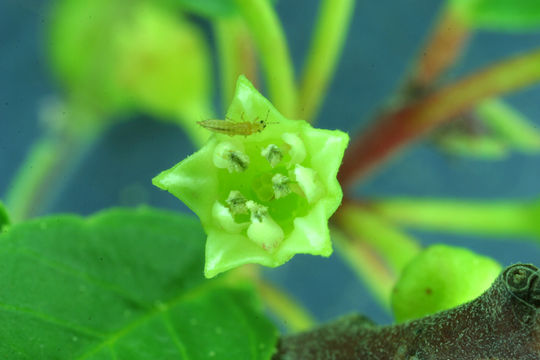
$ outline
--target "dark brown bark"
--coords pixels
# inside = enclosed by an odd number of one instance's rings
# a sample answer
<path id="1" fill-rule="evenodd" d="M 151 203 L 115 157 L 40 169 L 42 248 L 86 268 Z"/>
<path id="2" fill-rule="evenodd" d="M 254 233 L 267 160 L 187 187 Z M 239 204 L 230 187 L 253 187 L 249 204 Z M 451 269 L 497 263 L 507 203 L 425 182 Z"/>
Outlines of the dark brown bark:
<path id="1" fill-rule="evenodd" d="M 462 306 L 399 325 L 377 326 L 365 318 L 358 315 L 350 316 L 308 332 L 286 336 L 280 340 L 278 351 L 272 360 L 401 360 L 454 360 L 480 359 L 533 360 L 540 360 L 540 317 L 538 313 L 540 305 L 540 273 L 537 267 L 526 264 L 516 264 L 505 269 L 488 290 L 478 298 Z"/>

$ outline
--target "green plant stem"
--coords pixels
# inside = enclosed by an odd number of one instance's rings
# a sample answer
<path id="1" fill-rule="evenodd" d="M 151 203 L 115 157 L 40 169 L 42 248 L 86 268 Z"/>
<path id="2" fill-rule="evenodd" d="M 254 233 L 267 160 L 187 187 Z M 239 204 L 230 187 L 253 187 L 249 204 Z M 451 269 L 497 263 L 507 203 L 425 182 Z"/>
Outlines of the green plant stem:
<path id="1" fill-rule="evenodd" d="M 349 235 L 350 241 L 360 241 L 369 245 L 375 250 L 388 265 L 397 277 L 408 262 L 418 254 L 421 248 L 417 241 L 402 232 L 380 216 L 358 205 L 350 203 L 345 203 L 333 217 L 334 223 L 338 225 L 342 231 Z"/>
<path id="2" fill-rule="evenodd" d="M 494 201 L 490 202 L 470 201 L 462 201 L 451 199 L 426 199 L 399 198 L 375 201 L 369 205 L 375 211 L 392 221 L 402 225 L 425 229 L 457 233 L 468 233 L 495 236 L 522 235 L 538 235 L 537 219 L 532 208 L 535 204 L 513 201 Z"/>
<path id="3" fill-rule="evenodd" d="M 20 167 L 11 184 L 6 195 L 6 206 L 14 224 L 41 213 L 49 201 L 54 198 L 67 175 L 80 158 L 101 132 L 97 131 L 77 136 L 67 136 L 47 135 L 37 141 L 32 147 L 26 159 Z"/>
<path id="4" fill-rule="evenodd" d="M 298 302 L 285 292 L 261 278 L 257 279 L 257 288 L 267 308 L 275 315 L 293 332 L 298 332 L 311 329 L 316 323 L 312 315 Z"/>
<path id="5" fill-rule="evenodd" d="M 373 294 L 375 298 L 386 310 L 390 311 L 390 297 L 392 289 L 397 279 L 396 277 L 384 262 L 371 245 L 334 228 L 332 232 L 333 241 L 340 254 L 348 263 L 362 281 L 363 281 Z"/>
<path id="6" fill-rule="evenodd" d="M 253 42 L 245 23 L 241 17 L 225 17 L 214 20 L 214 34 L 216 39 L 221 76 L 222 103 L 223 109 L 227 109 L 232 100 L 238 76 L 244 74 L 255 86 L 257 82 L 257 68 L 256 55 Z"/>
<path id="7" fill-rule="evenodd" d="M 337 61 L 342 51 L 347 32 L 352 18 L 355 0 L 322 0 L 320 5 L 318 19 L 315 28 L 314 35 L 305 65 L 300 86 L 299 95 L 299 113 L 301 118 L 311 122 L 316 117 L 321 105 L 330 80 L 334 74 Z"/>
<path id="8" fill-rule="evenodd" d="M 293 66 L 284 34 L 278 18 L 270 2 L 266 0 L 235 0 L 235 1 L 251 32 L 257 45 L 262 61 L 271 100 L 278 110 L 287 117 L 294 118 L 297 114 L 297 90 L 295 84 Z"/>
<path id="9" fill-rule="evenodd" d="M 540 81 L 540 50 L 536 50 L 501 62 L 443 88 L 437 92 L 416 103 L 382 116 L 355 141 L 350 145 L 345 155 L 338 178 L 343 186 L 351 185 L 353 181 L 365 175 L 407 145 L 418 139 L 436 126 L 440 125 L 474 106 L 482 100 L 507 93 L 524 87 Z"/>
<path id="10" fill-rule="evenodd" d="M 484 123 L 499 137 L 514 148 L 524 152 L 534 153 L 540 149 L 540 130 L 522 114 L 501 100 L 495 99 L 490 99 L 483 102 L 476 107 L 476 112 L 481 118 Z"/>
<path id="11" fill-rule="evenodd" d="M 316 324 L 316 321 L 310 313 L 298 302 L 288 294 L 267 281 L 263 278 L 259 267 L 253 264 L 248 264 L 232 270 L 225 274 L 223 279 L 233 285 L 237 285 L 238 283 L 247 282 L 255 286 L 260 297 L 266 308 L 273 314 L 289 329 L 294 332 L 302 331 L 310 329 Z"/>

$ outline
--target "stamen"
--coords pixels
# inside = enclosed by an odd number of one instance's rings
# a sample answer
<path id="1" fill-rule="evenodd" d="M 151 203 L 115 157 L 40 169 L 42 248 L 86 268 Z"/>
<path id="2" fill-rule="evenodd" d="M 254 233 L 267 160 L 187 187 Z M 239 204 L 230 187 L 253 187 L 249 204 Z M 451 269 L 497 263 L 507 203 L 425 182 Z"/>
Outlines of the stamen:
<path id="1" fill-rule="evenodd" d="M 261 151 L 261 155 L 265 157 L 268 161 L 273 169 L 282 159 L 283 157 L 283 154 L 278 146 L 274 144 L 271 144 Z"/>
<path id="2" fill-rule="evenodd" d="M 230 163 L 228 168 L 229 172 L 240 172 L 244 171 L 248 168 L 249 162 L 249 156 L 239 151 L 232 151 L 229 155 Z"/>
<path id="3" fill-rule="evenodd" d="M 250 200 L 246 202 L 246 207 L 250 210 L 251 214 L 252 220 L 254 219 L 258 221 L 258 222 L 262 222 L 264 218 L 268 215 L 268 210 L 265 206 L 258 204 L 253 201 Z"/>
<path id="4" fill-rule="evenodd" d="M 233 215 L 228 207 L 224 206 L 220 203 L 216 201 L 212 208 L 212 216 L 222 228 L 226 231 L 230 233 L 239 233 L 247 227 L 248 227 L 249 223 L 237 223 L 234 219 Z"/>
<path id="5" fill-rule="evenodd" d="M 214 165 L 219 168 L 227 169 L 231 173 L 236 172 L 240 172 L 244 171 L 248 168 L 249 164 L 249 156 L 243 152 L 243 147 L 241 144 L 237 144 L 230 142 L 224 141 L 219 144 L 215 147 L 213 159 Z"/>
<path id="6" fill-rule="evenodd" d="M 291 191 L 289 185 L 291 181 L 288 177 L 278 173 L 272 177 L 272 183 L 275 196 L 276 200 L 277 199 L 287 196 Z"/>
<path id="7" fill-rule="evenodd" d="M 246 214 L 248 213 L 248 209 L 246 205 L 247 199 L 238 191 L 235 190 L 231 191 L 226 201 L 228 207 L 233 215 L 240 214 Z"/>

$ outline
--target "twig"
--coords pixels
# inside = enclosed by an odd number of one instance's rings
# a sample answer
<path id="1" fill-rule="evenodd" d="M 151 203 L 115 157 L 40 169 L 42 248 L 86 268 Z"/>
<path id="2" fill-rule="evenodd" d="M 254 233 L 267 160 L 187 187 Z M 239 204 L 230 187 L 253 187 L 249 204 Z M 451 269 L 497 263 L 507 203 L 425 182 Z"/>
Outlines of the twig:
<path id="1" fill-rule="evenodd" d="M 538 268 L 531 265 L 517 264 L 507 268 L 484 294 L 471 302 L 450 310 L 398 325 L 384 326 L 375 325 L 365 318 L 357 315 L 347 317 L 309 332 L 286 336 L 281 339 L 274 360 L 312 359 L 317 360 L 340 360 L 363 359 L 377 360 L 400 359 L 430 359 L 434 360 L 461 359 L 509 359 L 536 360 L 540 359 L 540 316 L 538 312 L 540 305 L 540 274 Z"/>

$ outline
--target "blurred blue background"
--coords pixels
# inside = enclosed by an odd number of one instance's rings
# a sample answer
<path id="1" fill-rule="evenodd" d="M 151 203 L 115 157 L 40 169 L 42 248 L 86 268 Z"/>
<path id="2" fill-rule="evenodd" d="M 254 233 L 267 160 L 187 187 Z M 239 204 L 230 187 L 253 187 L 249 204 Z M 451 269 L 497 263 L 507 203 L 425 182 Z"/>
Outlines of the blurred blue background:
<path id="1" fill-rule="evenodd" d="M 354 135 L 388 99 L 388 95 L 400 85 L 412 59 L 419 49 L 443 1 L 407 0 L 358 1 L 351 29 L 337 73 L 331 85 L 318 122 L 318 126 L 343 129 Z M 111 206 L 134 206 L 143 203 L 158 207 L 186 211 L 186 207 L 170 195 L 153 187 L 150 181 L 153 176 L 179 161 L 194 150 L 181 130 L 174 125 L 151 121 L 141 114 L 132 121 L 119 123 L 101 138 L 66 181 L 60 195 L 48 208 L 46 213 L 73 212 L 86 215 Z M 49 1 L 25 0 L 2 0 L 0 7 L 0 194 L 5 194 L 15 172 L 24 159 L 31 145 L 42 133 L 38 119 L 38 111 L 43 99 L 59 94 L 59 90 L 50 73 L 46 55 L 47 39 L 45 34 Z M 489 162 L 444 155 L 428 142 L 410 148 L 357 188 L 356 194 L 367 197 L 394 195 L 448 197 L 481 199 L 500 198 L 533 199 L 540 193 L 540 157 L 512 155 L 503 161 Z M 348 267 L 335 255 L 327 259 L 309 256 L 297 256 L 285 266 L 264 271 L 267 277 L 287 289 L 300 300 L 322 321 L 353 311 L 365 313 L 378 322 L 387 323 L 392 318 L 376 305 L 369 294 Z M 488 32 L 477 32 L 473 37 L 468 50 L 453 75 L 464 74 L 498 59 L 540 45 L 540 33 L 516 34 Z M 540 264 L 540 247 L 522 239 L 514 239 L 510 244 L 499 240 L 419 232 L 413 232 L 424 243 L 444 242 L 467 247 L 496 258 L 504 265 L 520 261 Z M 317 10 L 316 2 L 308 0 L 278 1 L 277 10 L 284 26 L 297 70 L 303 62 Z M 506 99 L 536 123 L 540 124 L 540 87 L 536 86 L 511 95 Z"/>

